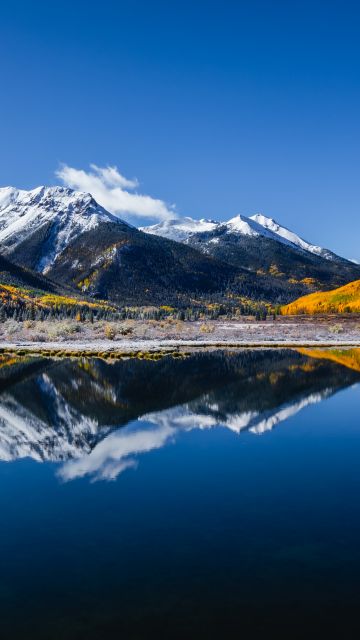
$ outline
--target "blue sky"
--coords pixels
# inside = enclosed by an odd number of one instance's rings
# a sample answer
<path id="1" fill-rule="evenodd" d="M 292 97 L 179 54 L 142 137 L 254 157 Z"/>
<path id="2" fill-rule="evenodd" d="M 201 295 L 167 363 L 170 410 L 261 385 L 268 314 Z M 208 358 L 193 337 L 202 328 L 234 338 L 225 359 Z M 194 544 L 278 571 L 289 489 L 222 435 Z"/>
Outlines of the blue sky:
<path id="1" fill-rule="evenodd" d="M 153 1 L 51 2 L 4 0 L 0 12 L 0 67 L 1 89 L 0 112 L 0 184 L 27 188 L 60 181 L 54 176 L 61 163 L 88 172 L 91 162 L 100 167 L 117 166 L 123 177 L 140 182 L 129 189 L 162 200 L 170 211 L 173 204 L 180 215 L 227 219 L 238 213 L 251 214 L 261 210 L 312 241 L 329 247 L 347 257 L 360 259 L 360 82 L 360 9 L 352 2 L 214 1 Z"/>

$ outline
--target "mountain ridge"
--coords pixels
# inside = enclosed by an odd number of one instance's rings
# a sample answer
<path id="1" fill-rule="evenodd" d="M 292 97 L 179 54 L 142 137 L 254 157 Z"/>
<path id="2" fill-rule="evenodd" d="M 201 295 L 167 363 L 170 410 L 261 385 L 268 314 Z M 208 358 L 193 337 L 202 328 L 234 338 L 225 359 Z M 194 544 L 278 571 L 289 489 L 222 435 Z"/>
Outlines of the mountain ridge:
<path id="1" fill-rule="evenodd" d="M 178 228 L 180 233 L 179 238 L 185 244 L 191 246 L 208 255 L 239 268 L 244 268 L 258 276 L 270 277 L 275 286 L 281 282 L 289 289 L 288 294 L 289 301 L 296 298 L 296 291 L 301 291 L 303 295 L 313 291 L 334 288 L 345 284 L 360 277 L 360 270 L 358 265 L 328 250 L 308 242 L 274 220 L 261 214 L 256 214 L 250 217 L 239 215 L 225 222 L 218 222 L 207 220 L 201 220 L 199 225 L 189 218 L 164 222 L 142 229 L 148 233 L 176 238 Z"/>
<path id="2" fill-rule="evenodd" d="M 342 260 L 347 260 L 326 249 L 308 242 L 295 233 L 272 218 L 268 217 L 263 214 L 258 213 L 247 217 L 241 214 L 235 216 L 226 221 L 218 221 L 207 219 L 198 220 L 188 217 L 175 219 L 167 221 L 141 228 L 144 232 L 171 238 L 171 239 L 184 242 L 189 241 L 192 235 L 216 230 L 221 228 L 225 229 L 227 233 L 238 233 L 242 235 L 254 237 L 263 236 L 324 258 L 328 260 L 332 260 L 339 258 Z"/>
<path id="3" fill-rule="evenodd" d="M 320 247 L 308 243 L 292 232 L 274 221 L 259 214 L 249 218 L 236 216 L 224 224 L 204 219 L 197 221 L 190 218 L 162 223 L 144 231 L 136 228 L 107 211 L 89 194 L 58 186 L 50 187 L 44 186 L 28 191 L 7 187 L 0 189 L 0 243 L 2 256 L 17 265 L 44 274 L 59 285 L 119 304 L 189 304 L 192 300 L 216 295 L 220 299 L 241 297 L 250 300 L 283 304 L 312 291 L 340 286 L 360 277 L 360 267 Z M 163 237 L 158 229 L 167 229 L 168 237 Z M 173 239 L 180 234 L 181 242 Z"/>
<path id="4" fill-rule="evenodd" d="M 60 254 L 78 235 L 96 227 L 101 222 L 117 222 L 117 218 L 97 203 L 90 193 L 75 191 L 66 187 L 49 187 L 41 186 L 29 191 L 21 190 L 11 187 L 0 188 L 0 242 L 5 252 L 15 256 L 19 254 L 24 243 L 33 235 L 44 231 L 43 251 L 36 263 L 31 266 L 36 270 L 45 273 Z M 123 220 L 118 222 L 128 226 Z"/>

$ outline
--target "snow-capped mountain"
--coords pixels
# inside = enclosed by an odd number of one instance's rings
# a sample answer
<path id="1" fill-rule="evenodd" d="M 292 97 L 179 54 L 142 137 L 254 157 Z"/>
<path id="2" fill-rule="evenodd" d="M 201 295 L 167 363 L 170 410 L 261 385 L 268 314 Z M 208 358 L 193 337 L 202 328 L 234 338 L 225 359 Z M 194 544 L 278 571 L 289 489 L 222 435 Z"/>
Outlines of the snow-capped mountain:
<path id="1" fill-rule="evenodd" d="M 215 221 L 204 219 L 196 220 L 189 217 L 183 217 L 176 219 L 168 220 L 146 227 L 140 227 L 140 230 L 151 234 L 156 235 L 180 242 L 185 242 L 192 234 L 212 231 L 218 227 L 219 223 Z"/>
<path id="2" fill-rule="evenodd" d="M 269 295 L 274 300 L 280 301 L 285 297 L 292 299 L 317 290 L 329 290 L 331 284 L 335 283 L 339 286 L 360 278 L 360 267 L 326 249 L 306 241 L 294 232 L 281 225 L 274 220 L 261 214 L 256 214 L 249 217 L 238 215 L 225 222 L 216 222 L 212 220 L 193 220 L 189 218 L 181 218 L 142 228 L 145 233 L 172 239 L 194 248 L 206 255 L 255 275 L 256 281 L 263 286 L 268 283 L 273 292 Z M 244 282 L 244 276 L 240 274 L 240 279 Z M 251 287 L 247 288 L 251 296 Z M 264 300 L 269 296 L 265 293 Z"/>
<path id="3" fill-rule="evenodd" d="M 42 251 L 35 269 L 45 273 L 62 251 L 75 239 L 83 233 L 95 228 L 102 222 L 115 222 L 119 220 L 98 204 L 89 193 L 78 192 L 64 187 L 46 187 L 42 186 L 29 191 L 21 190 L 11 187 L 0 188 L 0 242 L 4 253 L 11 253 L 36 234 L 42 234 Z"/>
<path id="4" fill-rule="evenodd" d="M 69 188 L 59 186 L 49 187 L 41 186 L 35 189 L 27 191 L 9 187 L 0 188 L 0 242 L 5 251 L 12 251 L 33 235 L 46 227 L 46 235 L 44 242 L 46 249 L 41 257 L 37 270 L 44 272 L 74 239 L 83 233 L 95 228 L 102 222 L 114 222 L 126 224 L 100 206 L 89 193 L 75 191 Z M 262 214 L 256 214 L 249 217 L 238 215 L 225 222 L 204 219 L 198 220 L 186 217 L 169 220 L 147 227 L 141 227 L 142 231 L 177 241 L 187 243 L 194 234 L 208 234 L 215 231 L 221 231 L 226 234 L 238 234 L 246 236 L 269 238 L 304 251 L 332 260 L 337 257 L 332 252 L 307 242 L 295 233 Z"/>
<path id="5" fill-rule="evenodd" d="M 176 219 L 145 227 L 141 227 L 143 231 L 148 233 L 157 235 L 181 242 L 188 243 L 192 236 L 196 234 L 207 234 L 215 231 L 224 236 L 228 234 L 238 234 L 243 236 L 268 238 L 302 251 L 305 251 L 324 258 L 328 260 L 333 260 L 338 257 L 330 251 L 319 246 L 310 243 L 303 239 L 292 231 L 281 225 L 274 220 L 262 214 L 258 214 L 248 217 L 239 214 L 225 222 L 219 222 L 204 219 L 200 220 L 195 220 L 189 217 Z M 210 238 L 209 242 L 218 242 L 219 234 L 214 238 Z"/>
<path id="6" fill-rule="evenodd" d="M 252 220 L 259 224 L 262 228 L 271 232 L 271 234 L 275 235 L 277 240 L 285 243 L 287 242 L 301 249 L 322 257 L 329 260 L 336 258 L 336 255 L 330 251 L 319 246 L 311 244 L 296 234 L 285 227 L 278 224 L 274 219 L 266 217 L 262 214 L 256 214 L 250 217 Z"/>
<path id="7" fill-rule="evenodd" d="M 29 191 L 9 187 L 0 189 L 0 252 L 9 261 L 27 269 L 45 274 L 53 283 L 120 304 L 153 304 L 160 300 L 170 303 L 177 300 L 179 295 L 193 295 L 194 290 L 205 293 L 222 290 L 227 282 L 235 278 L 237 271 L 234 267 L 216 261 L 190 247 L 178 244 L 174 245 L 165 239 L 145 234 L 107 211 L 97 203 L 91 195 L 63 187 L 42 187 Z"/>
<path id="8" fill-rule="evenodd" d="M 78 192 L 65 187 L 42 187 L 27 191 L 11 187 L 0 188 L 0 253 L 9 261 L 20 267 L 45 274 L 55 286 L 68 288 L 118 304 L 156 304 L 160 301 L 177 305 L 179 297 L 192 299 L 194 293 L 204 295 L 221 295 L 230 289 L 236 295 L 278 303 L 287 303 L 300 296 L 319 289 L 333 289 L 360 278 L 360 266 L 307 242 L 275 221 L 260 214 L 250 217 L 238 215 L 226 222 L 185 218 L 168 221 L 138 230 L 107 211 L 88 193 Z"/>

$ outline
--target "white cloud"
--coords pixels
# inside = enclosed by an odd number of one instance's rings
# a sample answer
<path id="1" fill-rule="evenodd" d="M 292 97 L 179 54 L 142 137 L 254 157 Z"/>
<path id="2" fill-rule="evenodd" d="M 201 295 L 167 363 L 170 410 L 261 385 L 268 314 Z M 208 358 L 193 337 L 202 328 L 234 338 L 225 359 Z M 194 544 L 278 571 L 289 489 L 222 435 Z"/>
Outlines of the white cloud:
<path id="1" fill-rule="evenodd" d="M 138 187 L 138 181 L 134 179 L 130 180 L 119 173 L 117 167 L 100 167 L 91 163 L 89 171 L 72 168 L 65 164 L 56 171 L 56 176 L 67 186 L 74 189 L 91 193 L 97 202 L 110 212 L 128 221 L 139 218 L 151 219 L 155 221 L 170 219 L 176 217 L 173 205 L 169 206 L 164 201 L 140 194 L 133 190 Z"/>
<path id="2" fill-rule="evenodd" d="M 108 187 L 112 188 L 117 186 L 124 189 L 133 189 L 139 186 L 138 180 L 134 179 L 130 180 L 121 175 L 116 167 L 111 167 L 101 168 L 94 164 L 91 164 L 90 166 L 94 173 L 97 174 Z"/>

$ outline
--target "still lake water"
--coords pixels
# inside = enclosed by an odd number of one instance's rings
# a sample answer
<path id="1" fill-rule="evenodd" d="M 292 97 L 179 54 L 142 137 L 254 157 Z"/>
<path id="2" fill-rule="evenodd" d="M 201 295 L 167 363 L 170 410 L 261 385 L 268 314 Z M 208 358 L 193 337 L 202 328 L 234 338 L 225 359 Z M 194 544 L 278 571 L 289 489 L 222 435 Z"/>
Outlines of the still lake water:
<path id="1" fill-rule="evenodd" d="M 213 638 L 268 637 L 274 632 L 289 631 L 297 639 L 332 630 L 350 639 L 359 635 L 360 577 L 360 351 L 321 351 L 275 349 L 201 353 L 182 359 L 165 358 L 156 362 L 129 360 L 108 363 L 99 359 L 61 360 L 2 357 L 0 371 L 0 615 L 1 638 L 51 640 Z"/>

